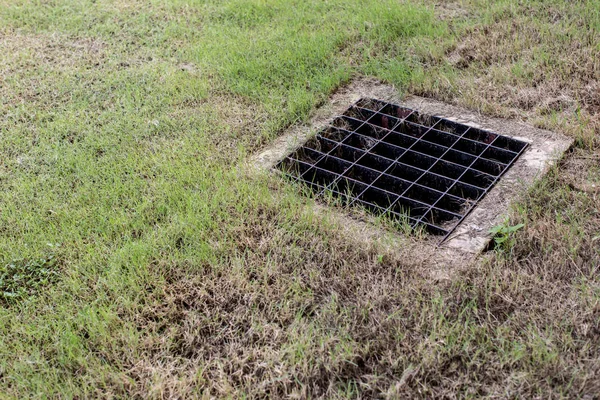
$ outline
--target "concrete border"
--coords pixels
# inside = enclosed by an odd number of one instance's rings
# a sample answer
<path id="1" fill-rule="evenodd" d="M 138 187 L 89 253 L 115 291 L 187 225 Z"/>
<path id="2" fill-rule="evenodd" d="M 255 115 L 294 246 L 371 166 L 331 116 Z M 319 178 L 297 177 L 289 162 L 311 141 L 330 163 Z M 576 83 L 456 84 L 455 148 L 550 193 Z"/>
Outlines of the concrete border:
<path id="1" fill-rule="evenodd" d="M 573 139 L 560 134 L 536 128 L 517 121 L 487 117 L 466 109 L 433 100 L 415 96 L 401 97 L 393 87 L 371 79 L 355 80 L 334 94 L 326 104 L 318 109 L 309 124 L 298 125 L 291 128 L 270 146 L 251 160 L 253 166 L 264 171 L 272 170 L 276 163 L 326 126 L 336 116 L 342 113 L 353 103 L 363 97 L 370 97 L 391 102 L 421 111 L 428 114 L 442 117 L 468 125 L 488 130 L 527 142 L 529 146 L 520 157 L 478 205 L 462 222 L 444 243 L 438 249 L 435 240 L 422 240 L 417 246 L 437 249 L 436 253 L 443 249 L 444 259 L 452 264 L 473 258 L 486 248 L 491 239 L 489 229 L 501 223 L 508 210 L 510 203 L 516 200 L 522 195 L 561 158 L 564 152 L 571 146 Z M 344 223 L 358 224 L 360 229 L 365 229 L 365 217 L 358 221 L 347 212 L 340 210 L 340 218 L 348 220 Z M 406 246 L 406 237 L 397 233 L 398 239 Z"/>

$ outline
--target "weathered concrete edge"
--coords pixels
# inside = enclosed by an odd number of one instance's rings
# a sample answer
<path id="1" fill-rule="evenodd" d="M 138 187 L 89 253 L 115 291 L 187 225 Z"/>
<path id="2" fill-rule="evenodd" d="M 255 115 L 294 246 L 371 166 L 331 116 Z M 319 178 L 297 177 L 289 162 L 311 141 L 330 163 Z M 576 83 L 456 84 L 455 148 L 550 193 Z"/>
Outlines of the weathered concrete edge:
<path id="1" fill-rule="evenodd" d="M 360 79 L 355 81 L 336 92 L 315 114 L 307 124 L 299 124 L 292 127 L 267 148 L 250 159 L 250 167 L 257 172 L 271 172 L 276 163 L 346 110 L 348 106 L 363 97 L 371 97 L 396 103 L 431 114 L 440 116 L 523 140 L 531 144 L 528 148 L 496 185 L 455 231 L 443 245 L 438 247 L 435 237 L 428 240 L 409 240 L 403 235 L 393 232 L 385 232 L 369 223 L 369 217 L 357 219 L 342 210 L 328 210 L 348 228 L 367 233 L 372 240 L 377 240 L 382 237 L 395 237 L 398 244 L 414 247 L 415 251 L 431 254 L 432 267 L 464 267 L 485 249 L 491 239 L 490 228 L 501 223 L 509 208 L 510 203 L 527 193 L 528 189 L 556 163 L 571 145 L 573 140 L 557 133 L 535 128 L 517 121 L 487 117 L 462 108 L 433 100 L 415 96 L 401 98 L 395 88 L 371 79 Z M 441 271 L 441 275 L 446 275 L 447 271 Z M 321 210 L 323 206 L 316 206 Z"/>

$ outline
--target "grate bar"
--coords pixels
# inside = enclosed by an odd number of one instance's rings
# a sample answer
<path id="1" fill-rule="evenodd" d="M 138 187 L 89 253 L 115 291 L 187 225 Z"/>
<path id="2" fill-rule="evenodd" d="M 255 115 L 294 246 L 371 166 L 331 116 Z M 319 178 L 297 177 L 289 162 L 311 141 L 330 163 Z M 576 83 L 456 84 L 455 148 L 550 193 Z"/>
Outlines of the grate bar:
<path id="1" fill-rule="evenodd" d="M 352 167 L 356 167 L 370 171 L 373 171 L 374 173 L 381 174 L 380 177 L 405 182 L 409 184 L 414 184 L 412 182 L 406 179 L 389 174 L 384 171 L 378 170 L 365 165 L 357 164 Z M 463 200 L 469 199 L 464 197 L 454 195 L 445 191 L 441 191 L 431 186 L 423 185 L 418 183 L 414 183 L 415 186 L 421 187 L 427 189 L 432 190 L 439 193 L 446 194 L 455 198 Z M 476 190 L 484 190 L 484 188 L 481 188 L 474 185 L 467 184 L 465 183 L 464 185 L 471 187 Z M 347 161 L 342 159 L 331 154 L 327 156 L 343 162 Z M 441 175 L 430 174 L 440 178 L 449 179 Z M 387 190 L 382 187 L 377 186 L 375 187 L 381 190 Z M 410 166 L 400 163 L 396 165 L 402 165 L 407 167 L 411 167 Z M 296 159 L 292 160 L 299 162 L 303 162 L 303 161 Z M 389 165 L 394 167 L 393 160 L 389 160 L 393 162 Z M 424 170 L 417 169 L 421 172 L 428 172 Z M 312 150 L 315 152 L 320 153 L 318 150 Z M 348 176 L 342 175 L 341 178 L 344 178 Z M 389 170 L 389 167 L 386 167 L 386 170 Z M 372 181 L 375 182 L 376 178 Z M 348 170 L 352 168 L 349 167 Z"/>
<path id="2" fill-rule="evenodd" d="M 362 122 L 360 126 L 356 129 L 361 129 L 359 128 L 366 124 L 369 120 L 370 119 L 375 115 L 376 115 L 375 113 L 372 115 L 364 121 L 360 121 L 358 122 Z M 334 150 L 335 149 L 331 149 L 330 152 Z M 319 160 L 315 165 L 320 161 L 322 160 Z M 383 106 L 382 107 L 383 109 Z M 339 147 L 339 144 L 338 145 Z"/>
<path id="3" fill-rule="evenodd" d="M 431 205 L 427 203 L 412 198 L 404 197 L 404 199 L 420 204 L 424 206 L 431 207 Z M 328 187 L 318 184 L 313 181 L 309 181 L 304 179 L 305 178 L 300 178 L 301 180 L 310 185 L 315 185 L 321 187 L 319 188 L 327 189 Z M 393 192 L 380 187 L 373 187 L 376 189 L 390 195 L 395 196 L 399 196 Z M 364 183 L 356 179 L 349 177 L 345 177 L 346 180 L 350 180 L 354 183 L 361 185 L 365 185 Z M 448 212 L 452 214 L 457 217 L 461 217 L 463 215 L 454 213 L 445 209 L 439 208 L 435 208 L 441 211 Z M 332 173 L 324 168 L 315 167 L 315 169 L 326 173 Z M 388 175 L 390 178 L 409 183 L 410 185 L 410 182 Z M 304 164 L 309 165 L 303 161 L 291 158 L 293 161 Z M 420 186 L 425 189 L 432 190 L 437 192 L 442 193 L 434 189 L 424 186 Z M 455 198 L 461 200 L 467 200 L 456 196 L 449 195 Z M 339 192 L 332 188 L 329 189 L 332 191 Z"/>
<path id="4" fill-rule="evenodd" d="M 505 136 L 434 116 L 430 116 L 408 108 L 373 99 L 360 99 L 327 127 L 290 155 L 276 165 L 287 176 L 310 187 L 318 197 L 328 193 L 343 199 L 346 206 L 362 205 L 372 212 L 405 219 L 411 227 L 424 226 L 432 233 L 442 235 L 444 241 L 527 148 L 527 143 Z"/>
<path id="5" fill-rule="evenodd" d="M 481 142 L 464 136 L 464 134 L 458 135 L 451 132 L 443 131 L 444 134 L 450 135 L 455 137 L 464 139 L 466 141 L 474 143 L 481 143 Z M 506 148 L 502 148 L 497 146 L 492 145 L 491 148 L 511 153 L 514 155 L 520 154 L 520 151 L 514 151 Z M 464 125 L 464 126 L 477 131 L 491 135 L 498 136 L 497 134 L 490 132 L 471 127 L 471 126 Z M 416 127 L 428 129 L 428 127 L 414 122 L 408 121 L 404 121 L 408 124 Z M 454 122 L 449 120 L 441 118 L 439 122 Z M 387 129 L 386 127 L 382 129 Z"/>
<path id="6" fill-rule="evenodd" d="M 387 130 L 387 133 L 380 138 L 370 144 L 370 147 L 366 149 L 365 150 L 361 156 L 356 160 L 353 163 L 340 177 L 333 182 L 332 182 L 330 186 L 335 185 L 339 182 L 339 181 L 345 174 L 347 170 L 355 166 L 365 155 L 369 153 L 369 151 L 379 144 L 390 134 L 391 130 L 389 130 L 385 128 L 382 129 Z M 396 126 L 402 121 L 407 118 L 405 117 L 404 119 L 398 121 L 394 124 L 394 128 Z M 349 138 L 354 133 L 358 134 L 358 128 L 357 130 L 349 135 L 345 140 Z M 376 115 L 375 113 L 369 120 L 365 121 L 365 125 L 370 123 L 368 122 L 372 117 Z M 349 204 L 351 205 L 356 200 L 354 200 Z M 360 193 L 358 197 L 356 198 L 360 198 Z M 380 174 L 382 174 L 386 171 L 384 171 Z M 409 116 L 412 114 L 410 112 Z M 374 179 L 377 180 L 378 178 Z M 370 184 L 369 187 L 371 186 Z"/>
<path id="7" fill-rule="evenodd" d="M 405 148 L 401 146 L 390 143 L 386 143 L 395 148 L 399 148 L 405 151 Z M 448 160 L 443 160 L 449 163 L 461 167 L 465 166 Z M 369 136 L 363 135 L 359 133 L 353 132 L 349 133 L 357 135 L 367 138 L 371 138 Z M 475 168 L 472 168 L 473 170 L 481 172 L 483 174 L 493 176 L 485 171 L 481 171 Z M 321 135 L 317 135 L 318 138 L 322 138 L 326 140 L 330 141 L 332 140 Z M 424 153 L 416 151 L 413 149 L 410 150 L 425 156 L 430 156 Z M 351 146 L 342 142 L 339 144 L 358 149 L 357 147 Z M 461 152 L 452 148 L 452 151 L 467 155 L 468 153 Z M 395 160 L 382 155 L 377 155 L 379 156 L 393 161 Z M 421 142 L 437 145 L 437 144 L 429 142 L 424 140 Z M 497 164 L 506 165 L 498 162 L 494 162 Z M 348 132 L 342 128 L 338 128 Z M 365 151 L 360 149 L 358 150 Z M 407 135 L 402 135 L 405 136 Z"/>

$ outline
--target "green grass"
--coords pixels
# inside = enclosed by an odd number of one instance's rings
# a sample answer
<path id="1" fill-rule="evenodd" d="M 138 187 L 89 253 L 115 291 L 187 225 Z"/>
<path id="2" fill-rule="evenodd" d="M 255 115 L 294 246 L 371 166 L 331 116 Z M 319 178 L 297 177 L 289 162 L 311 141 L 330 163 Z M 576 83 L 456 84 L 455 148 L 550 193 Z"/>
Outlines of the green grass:
<path id="1" fill-rule="evenodd" d="M 454 2 L 232 0 L 228 1 L 46 1 L 0 0 L 0 290 L 19 295 L 0 303 L 0 398 L 64 398 L 315 397 L 581 397 L 598 393 L 600 336 L 599 217 L 600 198 L 587 184 L 600 181 L 597 159 L 598 103 L 600 3 L 548 1 Z M 353 78 L 369 75 L 395 85 L 401 93 L 424 94 L 492 114 L 515 117 L 577 137 L 578 148 L 516 208 L 507 227 L 525 223 L 499 254 L 492 254 L 447 281 L 433 282 L 420 256 L 359 239 L 328 216 L 310 212 L 305 197 L 275 177 L 249 178 L 239 165 L 297 121 L 306 121 L 317 106 Z"/>

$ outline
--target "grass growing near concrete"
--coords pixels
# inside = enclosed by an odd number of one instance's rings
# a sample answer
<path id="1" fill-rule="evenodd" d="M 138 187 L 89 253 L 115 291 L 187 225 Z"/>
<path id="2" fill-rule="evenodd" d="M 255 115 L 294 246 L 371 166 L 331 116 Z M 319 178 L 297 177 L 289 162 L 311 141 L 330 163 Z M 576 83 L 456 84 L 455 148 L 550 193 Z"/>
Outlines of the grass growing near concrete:
<path id="1" fill-rule="evenodd" d="M 600 392 L 600 277 L 600 202 L 597 140 L 599 101 L 600 2 L 463 2 L 331 1 L 64 1 L 40 2 L 0 0 L 0 262 L 8 268 L 17 259 L 19 268 L 53 257 L 53 280 L 32 274 L 34 290 L 26 290 L 18 299 L 0 303 L 0 385 L 3 397 L 151 397 L 399 397 L 582 397 Z M 443 281 L 433 281 L 419 256 L 362 240 L 326 216 L 307 212 L 306 199 L 274 177 L 250 180 L 238 165 L 292 123 L 303 120 L 334 91 L 353 77 L 365 75 L 387 80 L 402 91 L 428 95 L 493 114 L 515 117 L 577 137 L 577 149 L 514 210 L 509 226 L 525 223 L 508 245 Z"/>

